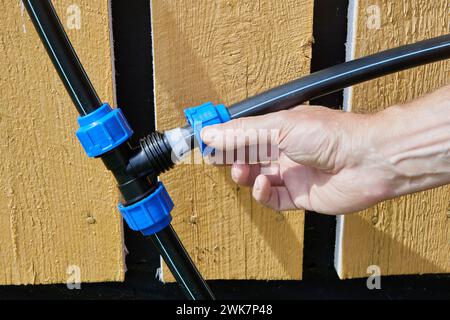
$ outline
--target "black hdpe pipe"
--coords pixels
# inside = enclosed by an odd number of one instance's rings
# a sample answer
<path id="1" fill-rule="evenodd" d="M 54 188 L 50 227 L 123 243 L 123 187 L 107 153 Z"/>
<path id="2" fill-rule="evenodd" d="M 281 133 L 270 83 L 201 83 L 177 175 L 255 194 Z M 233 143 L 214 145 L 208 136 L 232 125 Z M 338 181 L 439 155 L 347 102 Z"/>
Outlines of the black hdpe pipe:
<path id="1" fill-rule="evenodd" d="M 450 58 L 450 34 L 384 51 L 328 68 L 303 77 L 231 105 L 228 109 L 231 119 L 260 115 L 292 108 L 311 99 L 320 97 L 343 89 L 347 87 L 389 74 L 426 64 Z M 195 146 L 192 128 L 188 125 L 183 128 L 186 142 L 193 148 Z"/>
<path id="2" fill-rule="evenodd" d="M 168 267 L 183 289 L 186 296 L 194 300 L 198 297 L 202 297 L 202 299 L 213 299 L 214 297 L 212 292 L 206 284 L 201 285 L 204 281 L 197 269 L 193 270 L 191 266 L 194 266 L 194 264 L 189 256 L 171 225 L 168 226 L 168 227 L 150 237 L 152 241 L 162 256 Z M 181 261 L 187 261 L 190 263 L 178 263 Z M 198 285 L 188 285 L 193 283 Z M 166 245 L 170 242 L 170 246 Z"/>
<path id="3" fill-rule="evenodd" d="M 232 119 L 243 117 L 259 115 L 291 108 L 308 100 L 326 95 L 356 84 L 389 74 L 433 62 L 450 58 L 450 34 L 384 51 L 322 70 L 275 88 L 230 106 L 228 110 Z"/>
<path id="4" fill-rule="evenodd" d="M 87 115 L 103 105 L 92 85 L 73 48 L 50 1 L 46 0 L 23 0 L 24 4 L 37 31 L 56 69 L 80 115 Z M 170 224 L 164 229 L 149 237 L 161 254 L 187 298 L 193 300 L 213 300 L 214 296 L 187 253 Z M 135 184 L 138 186 L 127 189 L 126 197 L 129 201 L 125 204 L 129 205 L 151 192 L 152 186 L 144 176 L 144 183 L 134 176 L 128 177 L 125 170 L 118 173 L 114 172 L 116 177 L 123 184 Z M 116 170 L 121 159 L 129 157 L 129 145 L 110 151 L 108 155 L 102 158 L 108 168 Z"/>
<path id="5" fill-rule="evenodd" d="M 23 0 L 24 3 L 36 29 L 64 85 L 80 115 L 86 115 L 100 107 L 102 103 L 93 87 L 72 46 L 50 1 L 33 1 Z"/>

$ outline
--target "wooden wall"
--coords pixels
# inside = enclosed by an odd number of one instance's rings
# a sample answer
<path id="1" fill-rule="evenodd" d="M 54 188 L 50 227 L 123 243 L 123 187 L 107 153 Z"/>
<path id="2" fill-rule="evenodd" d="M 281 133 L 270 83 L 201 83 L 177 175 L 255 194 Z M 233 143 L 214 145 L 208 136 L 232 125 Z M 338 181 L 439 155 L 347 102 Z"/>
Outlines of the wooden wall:
<path id="1" fill-rule="evenodd" d="M 182 109 L 209 101 L 228 104 L 235 102 L 308 73 L 311 55 L 313 0 L 253 1 L 232 0 L 228 1 L 154 0 L 152 6 L 155 78 L 155 95 L 158 129 L 162 130 L 186 124 Z M 176 205 L 173 215 L 175 228 L 204 276 L 209 279 L 300 279 L 302 274 L 303 227 L 304 216 L 302 212 L 278 213 L 264 208 L 252 200 L 251 191 L 246 188 L 240 188 L 231 181 L 229 168 L 219 168 L 200 164 L 180 165 L 161 177 Z M 173 280 L 166 268 L 163 280 Z"/>
<path id="2" fill-rule="evenodd" d="M 403 197 L 382 203 L 359 214 L 346 216 L 338 218 L 336 267 L 341 278 L 366 277 L 369 265 L 378 265 L 382 275 L 437 273 L 450 272 L 450 185 L 429 191 Z M 355 8 L 351 17 L 355 27 L 351 32 L 349 49 L 353 48 L 355 58 L 386 49 L 440 35 L 449 33 L 449 2 L 445 0 L 416 0 L 400 1 L 378 0 L 350 1 Z M 348 94 L 347 109 L 359 113 L 376 112 L 390 105 L 405 102 L 450 83 L 449 70 L 450 64 L 447 60 L 389 76 L 356 86 Z M 380 23 L 377 29 L 376 12 L 380 12 Z"/>
<path id="3" fill-rule="evenodd" d="M 65 282 L 69 278 L 77 279 L 72 266 L 79 266 L 81 282 L 118 281 L 124 278 L 124 261 L 121 220 L 116 208 L 117 194 L 114 180 L 100 161 L 87 158 L 75 136 L 77 113 L 47 55 L 21 2 L 1 1 L 0 6 L 0 22 L 2 31 L 0 35 L 0 163 L 0 284 L 35 284 Z M 61 0 L 53 2 L 67 30 L 67 22 L 78 9 L 68 6 L 76 4 L 80 10 L 81 18 L 80 29 L 68 29 L 68 34 L 101 98 L 112 102 L 112 76 L 107 1 L 76 1 Z M 76 21 L 70 20 L 70 25 L 76 27 Z"/>

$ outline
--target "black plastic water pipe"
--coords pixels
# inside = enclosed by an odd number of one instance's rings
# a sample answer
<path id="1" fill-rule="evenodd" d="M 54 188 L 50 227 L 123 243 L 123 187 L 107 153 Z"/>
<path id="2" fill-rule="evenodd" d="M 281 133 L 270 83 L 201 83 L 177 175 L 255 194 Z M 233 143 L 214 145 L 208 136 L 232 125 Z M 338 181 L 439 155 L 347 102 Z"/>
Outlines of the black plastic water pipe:
<path id="1" fill-rule="evenodd" d="M 37 31 L 56 69 L 80 115 L 85 116 L 99 108 L 102 104 L 75 52 L 53 7 L 50 0 L 23 0 L 24 4 Z M 185 295 L 189 299 L 195 300 L 199 299 L 204 300 L 214 299 L 213 294 L 200 274 L 170 224 L 166 228 L 154 234 L 149 236 L 169 267 Z M 122 204 L 126 206 L 131 205 L 152 193 L 155 187 L 147 176 L 138 172 L 131 172 L 127 169 L 129 160 L 133 152 L 126 142 L 118 147 L 101 156 L 106 166 L 114 175 L 118 183 L 123 199 Z"/>
<path id="2" fill-rule="evenodd" d="M 91 83 L 74 50 L 60 22 L 50 1 L 23 1 L 38 33 L 47 50 L 48 54 L 64 85 L 80 115 L 85 115 L 90 113 L 100 107 L 102 103 Z"/>
<path id="3" fill-rule="evenodd" d="M 291 108 L 311 99 L 320 97 L 337 91 L 347 87 L 389 74 L 422 65 L 450 58 L 450 34 L 384 51 L 328 68 L 311 74 L 267 91 L 232 105 L 228 109 L 231 119 L 259 115 Z"/>

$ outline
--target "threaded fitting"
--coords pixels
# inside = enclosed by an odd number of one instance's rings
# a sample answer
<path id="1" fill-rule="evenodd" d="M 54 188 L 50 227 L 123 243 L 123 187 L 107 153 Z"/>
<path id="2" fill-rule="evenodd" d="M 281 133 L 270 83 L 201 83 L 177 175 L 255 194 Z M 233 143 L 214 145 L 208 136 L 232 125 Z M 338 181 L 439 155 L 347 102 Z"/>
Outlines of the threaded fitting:
<path id="1" fill-rule="evenodd" d="M 156 131 L 141 139 L 140 144 L 142 149 L 145 153 L 149 164 L 156 174 L 157 175 L 161 174 L 170 169 L 174 166 L 171 155 L 172 149 L 170 145 L 166 139 L 163 133 Z"/>

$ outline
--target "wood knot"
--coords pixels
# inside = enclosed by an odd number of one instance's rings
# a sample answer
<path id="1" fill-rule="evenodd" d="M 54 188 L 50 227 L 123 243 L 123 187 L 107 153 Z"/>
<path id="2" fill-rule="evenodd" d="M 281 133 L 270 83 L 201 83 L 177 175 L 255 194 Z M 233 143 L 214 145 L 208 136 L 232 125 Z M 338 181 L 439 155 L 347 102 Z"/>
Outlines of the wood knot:
<path id="1" fill-rule="evenodd" d="M 278 222 L 283 222 L 285 219 L 285 217 L 283 213 L 281 212 L 277 212 L 276 215 L 275 219 L 277 223 Z"/>
<path id="2" fill-rule="evenodd" d="M 373 225 L 377 225 L 379 221 L 379 218 L 377 214 L 373 215 L 371 218 L 371 222 Z"/>
<path id="3" fill-rule="evenodd" d="M 96 223 L 96 219 L 94 217 L 90 216 L 89 215 L 86 219 L 86 222 L 89 224 L 94 224 Z"/>

